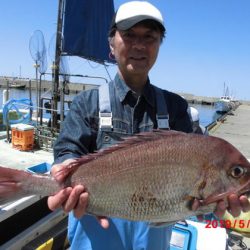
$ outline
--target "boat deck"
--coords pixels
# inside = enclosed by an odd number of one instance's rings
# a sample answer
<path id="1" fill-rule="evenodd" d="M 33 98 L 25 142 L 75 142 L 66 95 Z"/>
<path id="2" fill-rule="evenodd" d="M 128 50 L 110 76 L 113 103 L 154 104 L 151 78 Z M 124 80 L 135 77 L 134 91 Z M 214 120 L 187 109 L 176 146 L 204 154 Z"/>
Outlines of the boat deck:
<path id="1" fill-rule="evenodd" d="M 41 196 L 28 196 L 9 203 L 1 203 L 0 208 L 0 230 L 1 234 L 0 245 L 0 249 L 9 249 L 16 250 L 21 249 L 21 246 L 27 249 L 37 249 L 42 244 L 47 242 L 47 239 L 56 239 L 59 237 L 66 237 L 67 227 L 67 216 L 61 209 L 53 212 L 50 211 L 47 206 L 47 200 Z M 42 150 L 20 151 L 17 149 L 13 148 L 11 143 L 7 142 L 6 137 L 6 132 L 0 132 L 0 150 L 1 154 L 0 161 L 0 166 L 24 170 L 32 166 L 36 166 L 46 162 L 50 164 L 53 162 L 53 154 L 50 152 Z M 18 228 L 16 225 L 14 231 L 9 225 L 18 221 Z M 53 243 L 53 245 L 60 244 L 58 243 Z M 27 220 L 27 215 L 30 218 Z M 60 243 L 61 246 L 64 243 Z"/>
<path id="2" fill-rule="evenodd" d="M 8 167 L 18 169 L 25 169 L 32 166 L 37 165 L 44 162 L 51 163 L 53 162 L 53 153 L 42 150 L 23 151 L 19 151 L 19 150 L 13 148 L 11 143 L 7 142 L 6 139 L 1 139 L 0 142 L 0 150 L 1 154 L 0 161 L 0 166 Z"/>

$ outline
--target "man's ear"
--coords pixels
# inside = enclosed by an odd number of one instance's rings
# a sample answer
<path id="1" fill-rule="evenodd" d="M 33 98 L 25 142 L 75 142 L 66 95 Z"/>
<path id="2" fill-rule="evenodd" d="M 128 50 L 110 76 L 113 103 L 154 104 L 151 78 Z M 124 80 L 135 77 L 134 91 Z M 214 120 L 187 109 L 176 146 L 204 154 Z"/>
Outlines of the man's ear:
<path id="1" fill-rule="evenodd" d="M 111 50 L 112 55 L 114 55 L 114 49 L 113 38 L 111 38 L 109 42 L 110 52 Z"/>

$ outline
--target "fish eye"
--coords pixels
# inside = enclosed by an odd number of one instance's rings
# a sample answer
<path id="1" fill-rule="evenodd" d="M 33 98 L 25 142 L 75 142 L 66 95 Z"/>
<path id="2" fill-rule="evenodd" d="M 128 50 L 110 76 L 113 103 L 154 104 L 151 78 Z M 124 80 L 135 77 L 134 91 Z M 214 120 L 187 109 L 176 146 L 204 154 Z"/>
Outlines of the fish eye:
<path id="1" fill-rule="evenodd" d="M 235 178 L 239 178 L 243 175 L 244 175 L 245 172 L 243 167 L 239 166 L 233 166 L 235 167 L 231 168 L 231 176 Z"/>

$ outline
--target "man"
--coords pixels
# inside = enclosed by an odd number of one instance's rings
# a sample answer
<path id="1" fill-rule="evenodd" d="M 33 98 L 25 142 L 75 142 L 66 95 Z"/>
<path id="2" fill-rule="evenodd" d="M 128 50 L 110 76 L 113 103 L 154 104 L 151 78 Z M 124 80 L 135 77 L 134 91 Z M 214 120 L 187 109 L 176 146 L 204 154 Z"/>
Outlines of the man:
<path id="1" fill-rule="evenodd" d="M 108 84 L 109 88 L 83 92 L 75 98 L 64 122 L 62 130 L 54 148 L 55 156 L 55 164 L 52 170 L 54 176 L 68 162 L 82 155 L 111 145 L 116 142 L 118 138 L 158 128 L 167 128 L 187 132 L 192 132 L 192 128 L 187 111 L 187 104 L 185 100 L 176 94 L 154 87 L 150 82 L 148 74 L 156 60 L 160 46 L 165 34 L 165 29 L 163 19 L 159 10 L 149 3 L 133 1 L 121 5 L 114 18 L 110 29 L 109 38 L 111 53 L 117 62 L 118 72 L 114 80 Z M 168 248 L 171 234 L 171 226 L 156 228 L 149 227 L 148 223 L 128 221 L 116 218 L 96 218 L 84 214 L 88 201 L 88 194 L 84 186 L 78 186 L 73 189 L 69 187 L 48 199 L 48 205 L 52 210 L 62 206 L 66 212 L 74 211 L 69 216 L 69 238 L 71 245 L 71 249 L 106 250 L 124 250 L 131 249 L 159 250 Z M 238 215 L 242 206 L 247 210 L 249 206 L 246 197 L 239 199 L 236 195 L 231 199 L 233 215 Z M 221 215 L 225 212 L 226 206 L 222 201 L 218 206 L 217 214 Z M 196 209 L 199 205 L 197 200 L 192 207 Z M 57 178 L 60 182 L 64 177 L 57 174 Z M 108 115 L 103 117 L 103 112 Z"/>

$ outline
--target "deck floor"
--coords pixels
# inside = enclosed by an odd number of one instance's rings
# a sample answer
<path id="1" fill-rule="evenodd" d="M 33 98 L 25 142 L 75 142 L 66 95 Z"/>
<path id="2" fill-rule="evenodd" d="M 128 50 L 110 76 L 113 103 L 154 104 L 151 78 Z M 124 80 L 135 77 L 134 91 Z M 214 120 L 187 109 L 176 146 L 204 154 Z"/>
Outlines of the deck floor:
<path id="1" fill-rule="evenodd" d="M 1 139 L 0 142 L 0 166 L 13 168 L 18 169 L 25 169 L 32 166 L 37 165 L 44 162 L 51 163 L 53 162 L 53 153 L 42 150 L 23 151 L 19 151 L 19 150 L 13 148 L 11 143 L 6 142 L 6 139 Z"/>

